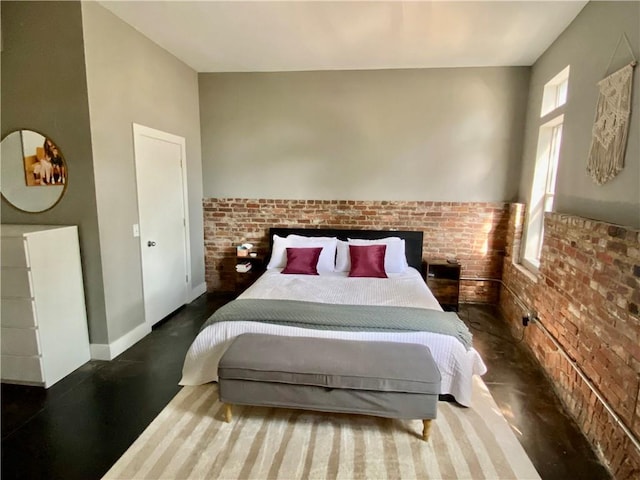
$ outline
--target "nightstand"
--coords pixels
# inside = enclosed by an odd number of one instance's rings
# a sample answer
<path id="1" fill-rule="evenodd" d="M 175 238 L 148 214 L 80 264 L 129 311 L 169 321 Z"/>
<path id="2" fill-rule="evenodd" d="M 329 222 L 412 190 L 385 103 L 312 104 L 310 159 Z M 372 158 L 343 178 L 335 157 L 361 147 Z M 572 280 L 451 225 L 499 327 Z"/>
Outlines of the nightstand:
<path id="1" fill-rule="evenodd" d="M 236 261 L 236 265 L 250 263 L 252 268 L 245 272 L 236 270 L 236 291 L 242 291 L 249 287 L 265 270 L 265 258 L 259 255 L 254 257 L 248 256 L 237 256 Z"/>
<path id="2" fill-rule="evenodd" d="M 426 283 L 442 307 L 446 311 L 458 311 L 459 303 L 459 290 L 461 267 L 459 263 L 452 264 L 444 260 L 428 260 L 426 267 Z"/>

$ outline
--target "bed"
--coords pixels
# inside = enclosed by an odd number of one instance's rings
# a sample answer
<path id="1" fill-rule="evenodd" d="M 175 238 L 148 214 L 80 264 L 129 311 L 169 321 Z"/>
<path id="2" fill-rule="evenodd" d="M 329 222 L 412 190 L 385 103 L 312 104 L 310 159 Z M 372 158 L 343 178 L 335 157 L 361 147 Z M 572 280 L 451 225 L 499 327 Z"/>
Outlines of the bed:
<path id="1" fill-rule="evenodd" d="M 302 308 L 301 312 L 320 308 L 319 315 L 346 311 L 345 316 L 353 315 L 356 311 L 407 312 L 443 316 L 442 309 L 424 281 L 422 275 L 422 232 L 370 230 L 295 229 L 272 228 L 269 233 L 270 245 L 270 268 L 251 286 L 228 306 L 232 308 L 243 303 L 291 308 Z M 207 321 L 188 350 L 184 364 L 181 385 L 199 385 L 217 380 L 217 368 L 219 360 L 233 340 L 242 333 L 258 333 L 298 337 L 337 338 L 343 339 L 423 344 L 429 347 L 442 376 L 441 394 L 453 396 L 460 405 L 471 406 L 472 375 L 484 375 L 486 368 L 480 356 L 469 342 L 464 342 L 448 331 L 436 328 L 431 331 L 413 328 L 408 329 L 359 327 L 354 330 L 333 321 L 313 323 L 316 319 L 300 324 L 285 321 L 291 311 L 282 311 L 282 322 L 258 315 L 247 320 L 213 315 L 215 322 Z M 319 275 L 282 274 L 283 267 L 273 262 L 281 243 L 290 235 L 315 238 L 336 238 L 343 242 L 349 239 L 362 239 L 372 241 L 391 237 L 402 239 L 406 268 L 399 271 L 387 266 L 389 248 L 385 258 L 386 278 L 351 278 L 348 271 L 320 270 L 320 261 L 318 265 Z M 338 248 L 338 253 L 330 261 L 340 264 L 340 253 L 345 251 Z"/>

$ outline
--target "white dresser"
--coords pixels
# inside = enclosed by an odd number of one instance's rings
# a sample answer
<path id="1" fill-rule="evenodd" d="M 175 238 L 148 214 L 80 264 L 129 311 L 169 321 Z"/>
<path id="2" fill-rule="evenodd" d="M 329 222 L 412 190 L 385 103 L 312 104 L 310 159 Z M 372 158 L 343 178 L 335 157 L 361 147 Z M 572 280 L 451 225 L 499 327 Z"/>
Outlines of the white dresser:
<path id="1" fill-rule="evenodd" d="M 0 226 L 1 240 L 1 303 L 0 307 L 1 341 L 1 378 L 3 382 L 39 385 L 49 387 L 88 361 L 90 354 L 86 313 L 77 226 L 17 225 L 4 224 Z"/>

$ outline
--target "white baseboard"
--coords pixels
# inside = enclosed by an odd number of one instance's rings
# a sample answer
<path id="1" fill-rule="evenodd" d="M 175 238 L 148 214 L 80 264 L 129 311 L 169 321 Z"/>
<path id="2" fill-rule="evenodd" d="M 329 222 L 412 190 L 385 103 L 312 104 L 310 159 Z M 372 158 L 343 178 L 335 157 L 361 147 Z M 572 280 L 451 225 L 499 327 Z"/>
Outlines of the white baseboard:
<path id="1" fill-rule="evenodd" d="M 90 344 L 91 360 L 105 360 L 110 361 L 128 349 L 151 332 L 151 329 L 147 323 L 143 323 L 110 344 Z M 188 304 L 207 291 L 207 284 L 204 282 L 194 287 L 189 293 Z"/>
<path id="2" fill-rule="evenodd" d="M 106 360 L 110 361 L 128 349 L 151 332 L 149 325 L 145 322 L 119 338 L 110 344 L 90 344 L 91 360 Z"/>
<path id="3" fill-rule="evenodd" d="M 108 344 L 90 344 L 90 356 L 91 360 L 112 360 L 110 353 L 110 348 Z"/>
<path id="4" fill-rule="evenodd" d="M 193 301 L 201 295 L 205 293 L 207 290 L 207 286 L 205 282 L 204 282 L 191 289 L 188 299 L 188 303 L 192 302 Z"/>

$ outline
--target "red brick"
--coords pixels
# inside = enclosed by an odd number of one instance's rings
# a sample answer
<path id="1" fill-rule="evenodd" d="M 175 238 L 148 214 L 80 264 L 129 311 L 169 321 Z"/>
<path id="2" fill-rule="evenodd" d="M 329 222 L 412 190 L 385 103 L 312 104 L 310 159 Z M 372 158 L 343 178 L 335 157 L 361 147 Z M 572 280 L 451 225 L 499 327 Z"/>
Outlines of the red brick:
<path id="1" fill-rule="evenodd" d="M 503 203 L 485 203 L 386 201 L 250 199 L 222 199 L 208 198 L 203 200 L 205 227 L 206 266 L 208 287 L 224 290 L 233 290 L 235 286 L 233 271 L 221 278 L 216 265 L 227 255 L 233 255 L 233 248 L 221 254 L 219 240 L 224 239 L 224 245 L 231 247 L 239 243 L 242 237 L 248 237 L 266 253 L 268 227 L 273 226 L 314 226 L 331 228 L 420 230 L 424 232 L 424 258 L 443 258 L 452 254 L 463 261 L 464 276 L 500 278 L 502 273 L 502 261 L 505 251 L 510 205 Z M 463 291 L 464 301 L 485 302 L 498 302 L 498 283 L 468 282 Z M 477 254 L 487 245 L 487 253 Z M 221 255 L 209 255 L 218 251 Z"/>
<path id="2" fill-rule="evenodd" d="M 507 241 L 507 254 L 504 261 L 503 281 L 522 298 L 530 298 L 539 313 L 540 320 L 557 339 L 564 343 L 582 371 L 593 381 L 615 411 L 638 435 L 640 431 L 640 361 L 636 358 L 640 353 L 640 322 L 632 322 L 628 309 L 639 295 L 636 283 L 630 284 L 628 275 L 638 263 L 638 232 L 574 216 L 551 213 L 545 216 L 545 231 L 540 270 L 541 281 L 534 283 L 514 267 L 513 262 L 517 249 L 510 245 L 521 245 L 523 206 L 511 205 Z M 619 478 L 635 478 L 640 470 L 638 455 L 630 455 L 623 432 L 577 373 L 567 376 L 566 367 L 559 368 L 552 355 L 553 347 L 543 334 L 525 335 L 525 340 L 553 381 L 561 398 L 603 460 Z M 500 306 L 510 324 L 515 324 L 521 313 L 502 290 L 500 300 Z"/>

